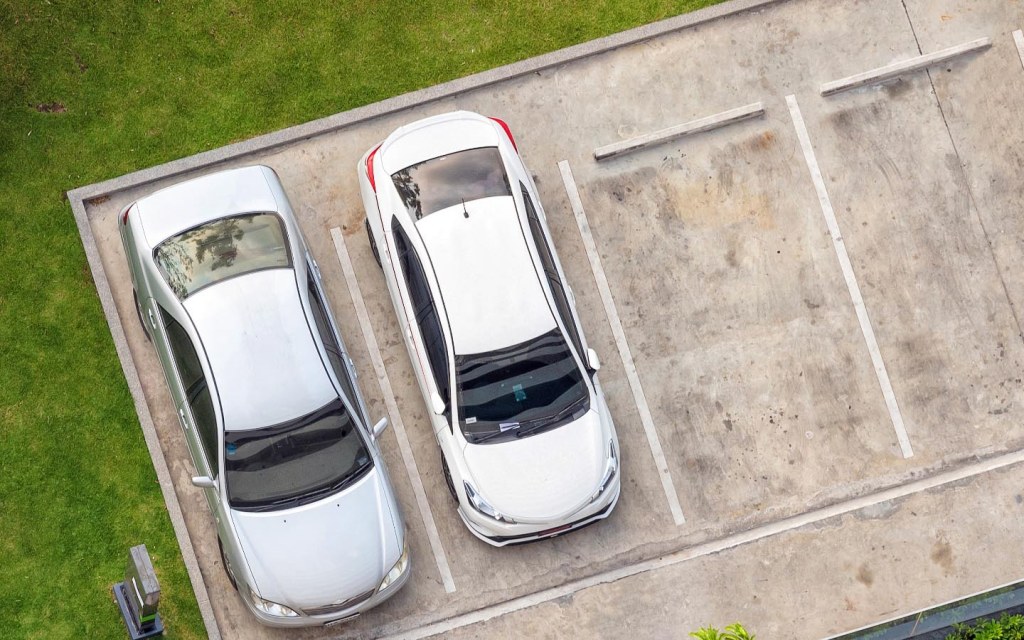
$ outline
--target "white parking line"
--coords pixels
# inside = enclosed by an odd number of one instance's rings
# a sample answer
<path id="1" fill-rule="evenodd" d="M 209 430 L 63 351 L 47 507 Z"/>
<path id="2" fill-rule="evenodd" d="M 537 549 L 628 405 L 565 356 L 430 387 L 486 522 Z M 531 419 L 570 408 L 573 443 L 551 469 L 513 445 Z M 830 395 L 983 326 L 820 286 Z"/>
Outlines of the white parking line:
<path id="1" fill-rule="evenodd" d="M 1013 37 L 1015 42 L 1019 57 L 1023 67 L 1024 65 L 1024 32 L 1021 30 L 1017 30 L 1013 32 Z"/>
<path id="2" fill-rule="evenodd" d="M 866 307 L 861 294 L 851 262 L 849 258 L 827 190 L 799 107 L 795 95 L 788 95 L 786 99 L 797 134 L 840 265 L 871 359 L 904 458 L 909 458 L 913 456 L 912 448 L 894 392 L 872 328 Z"/>
<path id="3" fill-rule="evenodd" d="M 410 630 L 396 631 L 382 637 L 388 640 L 419 640 L 483 622 L 549 602 L 595 587 L 726 551 L 870 507 L 966 480 L 1000 469 L 1024 462 L 1024 451 L 1016 451 L 908 483 L 800 514 L 645 561 L 594 575 Z"/>
<path id="4" fill-rule="evenodd" d="M 583 207 L 568 161 L 562 160 L 558 165 L 563 181 L 588 257 L 630 387 L 658 470 L 674 521 L 677 526 L 684 524 L 685 520 L 666 460 L 634 362 L 617 311 Z"/>
<path id="5" fill-rule="evenodd" d="M 386 371 L 359 287 L 349 255 L 339 228 L 331 228 L 331 234 L 356 312 L 358 321 L 381 389 L 404 463 L 412 485 L 420 515 L 425 527 L 429 543 L 446 592 L 453 593 L 456 589 L 453 579 L 422 483 L 390 381 Z"/>

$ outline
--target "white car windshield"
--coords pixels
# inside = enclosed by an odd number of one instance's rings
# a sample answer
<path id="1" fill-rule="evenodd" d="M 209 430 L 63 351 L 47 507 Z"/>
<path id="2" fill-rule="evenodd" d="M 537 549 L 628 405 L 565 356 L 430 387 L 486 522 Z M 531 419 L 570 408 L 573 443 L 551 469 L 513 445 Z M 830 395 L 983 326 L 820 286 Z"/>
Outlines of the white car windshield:
<path id="1" fill-rule="evenodd" d="M 340 399 L 336 399 L 315 412 L 284 424 L 259 429 L 225 432 L 225 464 L 227 488 L 230 506 L 239 510 L 262 511 L 288 508 L 320 499 L 336 493 L 362 476 L 372 468 L 372 459 L 354 423 Z"/>
<path id="2" fill-rule="evenodd" d="M 257 213 L 218 219 L 198 226 L 165 240 L 155 248 L 154 257 L 160 273 L 179 299 L 183 299 L 201 288 L 228 278 L 263 269 L 290 267 L 290 260 L 283 227 L 278 216 L 268 213 Z"/>
<path id="3" fill-rule="evenodd" d="M 559 426 L 579 417 L 589 409 L 589 393 L 582 373 L 560 331 L 557 328 L 538 337 L 504 349 L 474 355 L 457 355 L 455 359 L 460 425 L 470 443 L 497 442 L 533 434 Z"/>

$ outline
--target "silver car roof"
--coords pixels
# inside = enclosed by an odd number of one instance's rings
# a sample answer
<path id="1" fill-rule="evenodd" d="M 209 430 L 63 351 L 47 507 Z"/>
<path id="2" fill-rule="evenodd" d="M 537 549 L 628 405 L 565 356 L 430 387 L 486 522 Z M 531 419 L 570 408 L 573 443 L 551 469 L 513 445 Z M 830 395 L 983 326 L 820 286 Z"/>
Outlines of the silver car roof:
<path id="1" fill-rule="evenodd" d="M 221 400 L 224 428 L 231 431 L 265 427 L 306 415 L 338 397 L 313 338 L 297 288 L 294 269 L 289 268 L 263 270 L 232 278 L 198 291 L 183 302 L 202 341 Z"/>

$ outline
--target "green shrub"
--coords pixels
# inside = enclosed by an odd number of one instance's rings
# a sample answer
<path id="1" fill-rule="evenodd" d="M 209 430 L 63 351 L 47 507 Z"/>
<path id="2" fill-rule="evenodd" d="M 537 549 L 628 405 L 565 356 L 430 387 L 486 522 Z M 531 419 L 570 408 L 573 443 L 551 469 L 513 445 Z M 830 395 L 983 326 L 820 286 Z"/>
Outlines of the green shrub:
<path id="1" fill-rule="evenodd" d="M 1024 616 L 1003 614 L 998 620 L 984 620 L 972 625 L 956 625 L 953 633 L 947 636 L 945 640 L 1024 640 Z"/>
<path id="2" fill-rule="evenodd" d="M 690 633 L 690 636 L 698 640 L 755 640 L 755 636 L 747 632 L 740 623 L 735 623 L 726 627 L 724 631 L 719 631 L 712 627 L 701 628 L 697 631 Z"/>

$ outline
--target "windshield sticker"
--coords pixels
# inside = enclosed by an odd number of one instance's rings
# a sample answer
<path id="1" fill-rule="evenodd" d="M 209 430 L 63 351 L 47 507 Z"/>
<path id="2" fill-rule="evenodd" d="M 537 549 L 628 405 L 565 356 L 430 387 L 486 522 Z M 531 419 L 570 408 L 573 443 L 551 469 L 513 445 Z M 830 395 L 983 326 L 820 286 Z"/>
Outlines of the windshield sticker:
<path id="1" fill-rule="evenodd" d="M 517 384 L 513 386 L 514 397 L 517 402 L 521 402 L 526 399 L 527 395 L 523 388 L 523 384 Z"/>
<path id="2" fill-rule="evenodd" d="M 465 424 L 469 425 L 470 424 L 474 424 L 478 421 L 476 417 L 467 417 L 465 420 Z"/>
<path id="3" fill-rule="evenodd" d="M 516 429 L 520 426 L 520 422 L 509 422 L 507 423 L 499 423 L 499 428 L 501 432 L 504 432 L 512 429 Z"/>
<path id="4" fill-rule="evenodd" d="M 226 443 L 226 451 L 227 455 L 234 455 L 237 450 L 237 443 Z"/>

